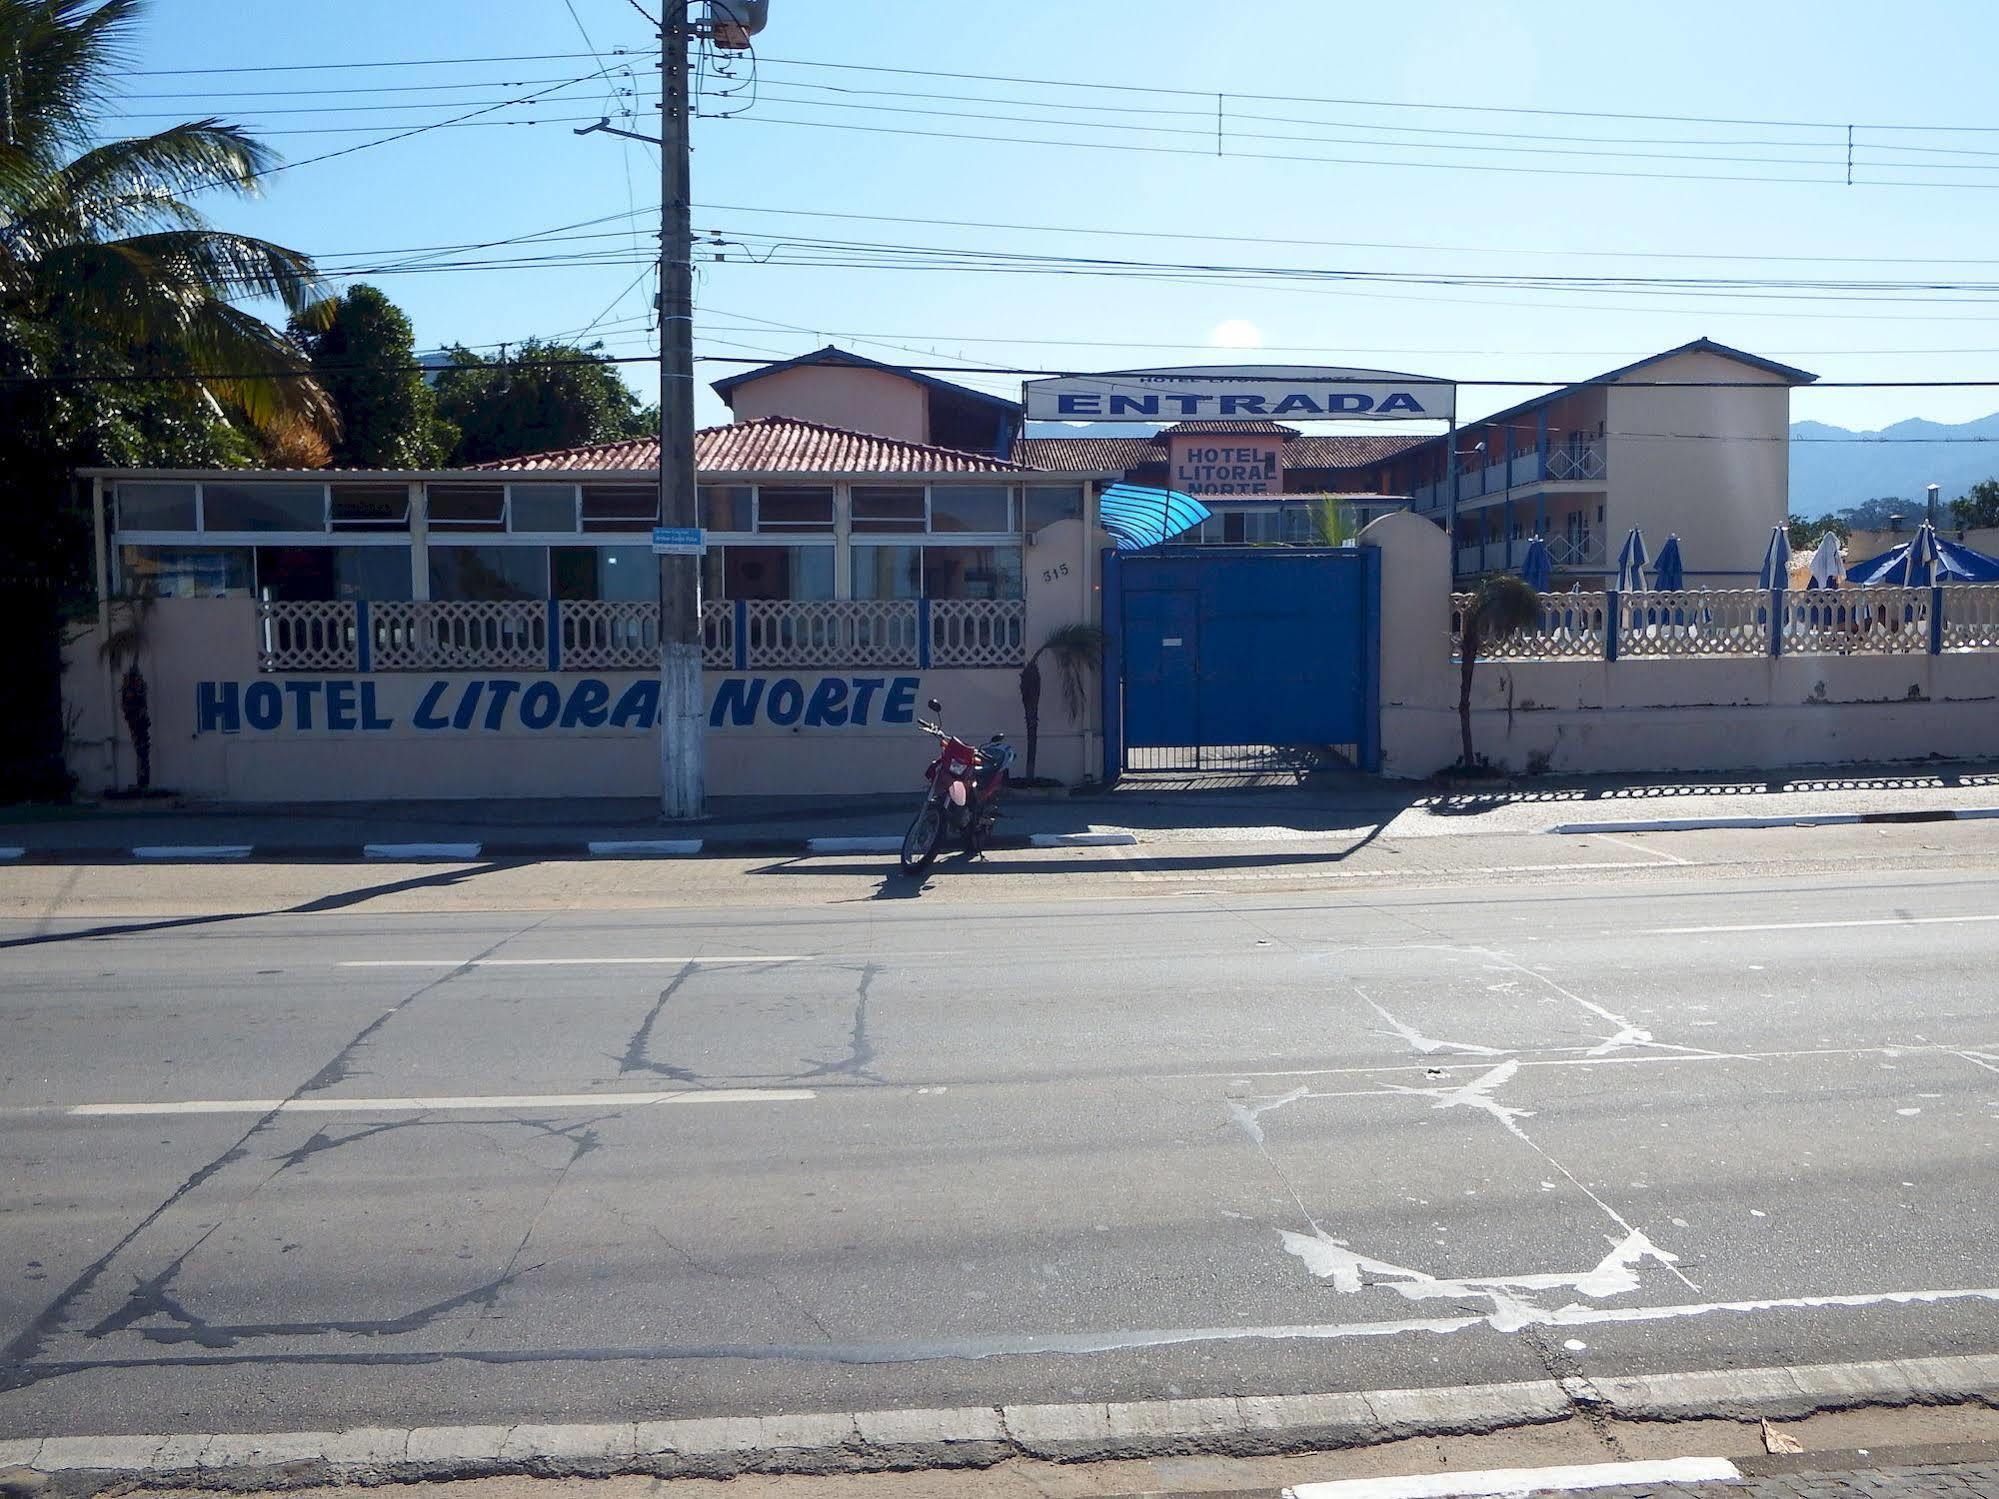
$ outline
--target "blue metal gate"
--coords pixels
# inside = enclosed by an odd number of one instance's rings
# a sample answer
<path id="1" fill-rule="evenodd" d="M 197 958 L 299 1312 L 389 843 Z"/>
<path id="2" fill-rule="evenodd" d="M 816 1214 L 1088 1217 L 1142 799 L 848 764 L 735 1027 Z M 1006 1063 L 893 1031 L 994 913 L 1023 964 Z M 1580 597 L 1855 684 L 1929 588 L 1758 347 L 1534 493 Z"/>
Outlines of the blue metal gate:
<path id="1" fill-rule="evenodd" d="M 1379 553 L 1370 548 L 1235 548 L 1204 545 L 1103 554 L 1103 616 L 1107 639 L 1103 681 L 1106 779 L 1139 770 L 1252 770 L 1336 766 L 1372 771 L 1379 769 Z"/>

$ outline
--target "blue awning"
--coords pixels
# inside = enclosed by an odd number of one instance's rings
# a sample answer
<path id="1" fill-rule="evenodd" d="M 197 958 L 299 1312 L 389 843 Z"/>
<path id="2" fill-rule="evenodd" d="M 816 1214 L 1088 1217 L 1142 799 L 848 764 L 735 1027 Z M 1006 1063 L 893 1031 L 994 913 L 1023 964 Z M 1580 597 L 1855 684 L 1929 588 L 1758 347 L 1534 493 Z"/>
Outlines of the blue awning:
<path id="1" fill-rule="evenodd" d="M 1115 540 L 1118 551 L 1129 551 L 1157 545 L 1195 529 L 1210 517 L 1211 512 L 1193 497 L 1171 490 L 1118 483 L 1103 491 L 1099 504 L 1100 524 Z"/>

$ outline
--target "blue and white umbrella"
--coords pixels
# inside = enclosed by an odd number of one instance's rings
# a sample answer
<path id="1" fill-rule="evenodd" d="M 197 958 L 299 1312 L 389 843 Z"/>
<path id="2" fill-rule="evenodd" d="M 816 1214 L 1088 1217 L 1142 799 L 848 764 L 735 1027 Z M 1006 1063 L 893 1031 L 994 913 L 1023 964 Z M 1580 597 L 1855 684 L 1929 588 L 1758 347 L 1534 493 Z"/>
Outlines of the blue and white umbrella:
<path id="1" fill-rule="evenodd" d="M 1926 520 L 1915 534 L 1908 546 L 1893 581 L 1904 587 L 1931 587 L 1936 585 L 1940 558 L 1938 539 L 1933 526 Z"/>
<path id="2" fill-rule="evenodd" d="M 1523 556 L 1519 570 L 1520 578 L 1538 592 L 1548 592 L 1552 583 L 1553 563 L 1551 554 L 1545 540 L 1537 536 L 1531 540 Z"/>
<path id="3" fill-rule="evenodd" d="M 1786 527 L 1779 525 L 1774 528 L 1759 575 L 1758 586 L 1766 590 L 1787 589 L 1789 584 L 1789 567 L 1791 552 Z"/>
<path id="4" fill-rule="evenodd" d="M 1684 570 L 1679 541 L 1676 535 L 1669 535 L 1653 566 L 1653 588 L 1660 591 L 1677 591 L 1685 588 Z"/>
<path id="5" fill-rule="evenodd" d="M 1645 590 L 1644 569 L 1649 559 L 1640 529 L 1634 526 L 1629 534 L 1619 555 L 1619 566 L 1617 588 L 1620 592 L 1640 591 Z"/>
<path id="6" fill-rule="evenodd" d="M 1210 518 L 1211 512 L 1195 498 L 1173 490 L 1117 483 L 1104 490 L 1099 502 L 1100 525 L 1112 536 L 1119 551 L 1131 551 L 1157 545 L 1195 529 Z"/>

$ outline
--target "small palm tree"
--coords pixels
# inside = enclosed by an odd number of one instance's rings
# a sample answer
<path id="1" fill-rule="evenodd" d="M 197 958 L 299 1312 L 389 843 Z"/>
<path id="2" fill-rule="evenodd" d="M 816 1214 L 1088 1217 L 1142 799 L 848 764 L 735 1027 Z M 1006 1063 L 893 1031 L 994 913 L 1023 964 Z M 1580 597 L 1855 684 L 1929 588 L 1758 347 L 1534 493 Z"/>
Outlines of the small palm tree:
<path id="1" fill-rule="evenodd" d="M 1050 656 L 1058 668 L 1066 710 L 1071 721 L 1079 720 L 1083 712 L 1086 674 L 1099 664 L 1104 646 L 1104 634 L 1098 627 L 1084 623 L 1074 623 L 1055 629 L 1021 668 L 1019 684 L 1024 716 L 1026 744 L 1025 780 L 1036 780 L 1042 672 L 1039 659 L 1044 655 Z"/>
<path id="2" fill-rule="evenodd" d="M 149 706 L 149 689 L 140 662 L 150 643 L 150 625 L 156 594 L 148 583 L 133 595 L 113 601 L 112 626 L 99 648 L 100 658 L 116 673 L 120 673 L 119 703 L 136 758 L 135 788 L 144 793 L 151 785 L 151 724 Z"/>
<path id="3" fill-rule="evenodd" d="M 1313 502 L 1311 509 L 1312 540 L 1314 544 L 1327 547 L 1341 547 L 1351 544 L 1358 534 L 1357 515 L 1351 506 L 1329 497 L 1321 497 Z"/>
<path id="4" fill-rule="evenodd" d="M 1461 768 L 1470 771 L 1476 767 L 1471 728 L 1471 704 L 1475 666 L 1486 642 L 1498 642 L 1534 627 L 1540 619 L 1541 605 L 1537 590 L 1516 575 L 1494 573 L 1482 579 L 1468 597 L 1461 614 L 1461 669 L 1459 705 L 1462 746 Z"/>

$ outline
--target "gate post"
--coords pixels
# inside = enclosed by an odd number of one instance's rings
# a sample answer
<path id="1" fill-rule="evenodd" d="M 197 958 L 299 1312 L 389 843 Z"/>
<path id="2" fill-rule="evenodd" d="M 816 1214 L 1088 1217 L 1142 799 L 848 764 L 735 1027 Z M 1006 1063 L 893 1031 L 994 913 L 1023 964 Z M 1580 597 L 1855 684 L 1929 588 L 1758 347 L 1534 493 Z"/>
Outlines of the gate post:
<path id="1" fill-rule="evenodd" d="M 1365 773 L 1378 774 L 1381 767 L 1380 699 L 1381 601 L 1381 552 L 1377 546 L 1360 547 L 1363 583 L 1361 625 L 1361 740 L 1357 747 L 1360 769 Z"/>
<path id="2" fill-rule="evenodd" d="M 1123 633 L 1120 561 L 1114 548 L 1105 548 L 1100 555 L 1102 586 L 1100 596 L 1101 626 L 1105 641 L 1100 673 L 1101 712 L 1103 743 L 1103 782 L 1114 783 L 1121 775 L 1123 762 L 1122 691 Z"/>

